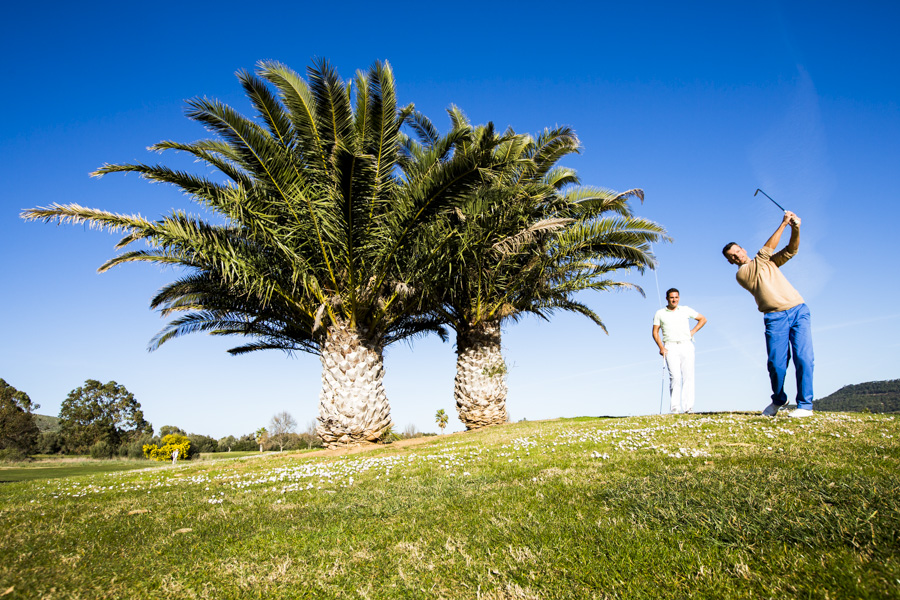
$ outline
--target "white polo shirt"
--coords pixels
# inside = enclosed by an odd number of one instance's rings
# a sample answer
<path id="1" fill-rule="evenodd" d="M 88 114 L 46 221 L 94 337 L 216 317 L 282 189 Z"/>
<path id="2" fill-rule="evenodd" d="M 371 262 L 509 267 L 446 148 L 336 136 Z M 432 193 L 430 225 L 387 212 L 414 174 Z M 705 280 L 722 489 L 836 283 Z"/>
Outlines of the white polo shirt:
<path id="1" fill-rule="evenodd" d="M 654 314 L 653 326 L 660 326 L 663 342 L 683 342 L 691 340 L 690 327 L 689 319 L 693 319 L 697 320 L 699 313 L 687 306 L 679 305 L 673 311 L 663 307 Z"/>

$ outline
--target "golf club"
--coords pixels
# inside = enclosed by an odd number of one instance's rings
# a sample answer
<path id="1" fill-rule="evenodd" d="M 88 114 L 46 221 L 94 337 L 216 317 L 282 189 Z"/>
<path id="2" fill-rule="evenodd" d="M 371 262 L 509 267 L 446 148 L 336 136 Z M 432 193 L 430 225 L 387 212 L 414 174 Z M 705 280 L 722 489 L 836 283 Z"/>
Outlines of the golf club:
<path id="1" fill-rule="evenodd" d="M 758 193 L 762 193 L 772 202 L 779 208 L 783 211 L 787 211 L 783 207 L 762 190 L 758 188 L 754 194 L 754 198 Z"/>
<path id="2" fill-rule="evenodd" d="M 664 356 L 662 359 L 662 378 L 661 389 L 660 410 L 660 414 L 663 414 L 663 409 L 665 396 L 667 373 L 668 369 L 666 360 Z M 654 275 L 656 283 L 657 295 L 660 307 L 661 308 L 663 307 L 662 300 L 658 278 L 658 269 L 654 269 Z M 650 245 L 652 253 L 653 248 L 652 243 Z"/>

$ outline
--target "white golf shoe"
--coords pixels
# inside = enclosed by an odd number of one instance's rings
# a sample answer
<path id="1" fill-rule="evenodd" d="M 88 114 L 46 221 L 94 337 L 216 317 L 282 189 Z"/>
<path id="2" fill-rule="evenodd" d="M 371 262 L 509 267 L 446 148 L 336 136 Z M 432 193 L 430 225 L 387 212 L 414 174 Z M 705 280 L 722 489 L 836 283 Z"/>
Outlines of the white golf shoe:
<path id="1" fill-rule="evenodd" d="M 789 417 L 795 418 L 799 418 L 810 417 L 814 415 L 814 411 L 809 409 L 796 409 L 789 414 Z"/>

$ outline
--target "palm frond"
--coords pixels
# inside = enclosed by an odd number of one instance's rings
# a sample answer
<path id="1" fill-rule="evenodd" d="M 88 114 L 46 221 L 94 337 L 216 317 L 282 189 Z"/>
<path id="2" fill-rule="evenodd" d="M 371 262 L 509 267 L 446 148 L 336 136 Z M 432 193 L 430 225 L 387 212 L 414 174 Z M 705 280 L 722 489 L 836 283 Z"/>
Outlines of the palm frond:
<path id="1" fill-rule="evenodd" d="M 293 133 L 291 120 L 276 96 L 270 90 L 261 79 L 246 71 L 238 71 L 238 77 L 248 97 L 266 125 L 270 135 L 282 145 L 289 148 L 293 145 Z"/>
<path id="2" fill-rule="evenodd" d="M 149 147 L 154 151 L 175 150 L 188 153 L 214 167 L 230 178 L 237 184 L 247 188 L 253 186 L 253 179 L 242 169 L 236 163 L 239 159 L 238 155 L 234 152 L 232 147 L 227 144 L 210 140 L 204 140 L 188 144 L 171 141 L 163 141 Z"/>
<path id="3" fill-rule="evenodd" d="M 343 82 L 328 61 L 321 59 L 307 69 L 307 76 L 312 94 L 315 99 L 315 118 L 318 131 L 321 137 L 321 142 L 329 153 L 339 141 L 344 143 L 350 150 L 359 150 L 355 145 L 356 139 L 353 135 L 353 115 L 348 91 Z"/>
<path id="4" fill-rule="evenodd" d="M 495 243 L 491 248 L 499 254 L 509 254 L 517 252 L 526 245 L 534 243 L 539 236 L 547 232 L 558 231 L 562 229 L 574 221 L 570 218 L 551 218 L 542 220 L 530 225 L 525 229 Z"/>
<path id="5" fill-rule="evenodd" d="M 308 85 L 295 71 L 276 61 L 260 61 L 257 66 L 257 74 L 275 86 L 282 102 L 286 108 L 294 130 L 297 154 L 304 159 L 304 164 L 310 168 L 327 170 L 327 158 L 329 150 L 319 130 L 316 115 L 316 100 Z"/>
<path id="6" fill-rule="evenodd" d="M 83 207 L 77 204 L 62 205 L 54 203 L 47 207 L 39 207 L 22 211 L 20 216 L 24 219 L 30 221 L 39 221 L 47 223 L 68 224 L 84 224 L 91 228 L 103 230 L 110 232 L 124 232 L 141 231 L 151 226 L 151 223 L 139 215 L 123 215 L 100 210 Z"/>
<path id="7" fill-rule="evenodd" d="M 440 134 L 431 121 L 422 113 L 416 110 L 410 114 L 406 121 L 417 135 L 421 144 L 428 146 L 433 146 L 437 144 L 440 138 Z"/>
<path id="8" fill-rule="evenodd" d="M 579 179 L 576 172 L 572 169 L 564 167 L 555 167 L 548 170 L 541 178 L 541 182 L 545 185 L 549 186 L 556 190 L 560 190 L 567 186 L 579 184 Z"/>

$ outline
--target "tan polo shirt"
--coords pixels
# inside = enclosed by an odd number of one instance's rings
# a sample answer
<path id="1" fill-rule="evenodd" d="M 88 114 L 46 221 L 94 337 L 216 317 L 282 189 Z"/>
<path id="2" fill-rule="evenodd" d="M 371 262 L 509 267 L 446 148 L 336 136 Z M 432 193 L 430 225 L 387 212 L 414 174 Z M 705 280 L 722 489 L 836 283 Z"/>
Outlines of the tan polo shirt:
<path id="1" fill-rule="evenodd" d="M 793 287 L 778 268 L 795 255 L 785 248 L 773 255 L 771 249 L 764 247 L 758 253 L 755 258 L 748 263 L 740 266 L 736 275 L 737 282 L 752 294 L 758 306 L 760 312 L 767 313 L 787 310 L 805 302 L 802 297 Z"/>

